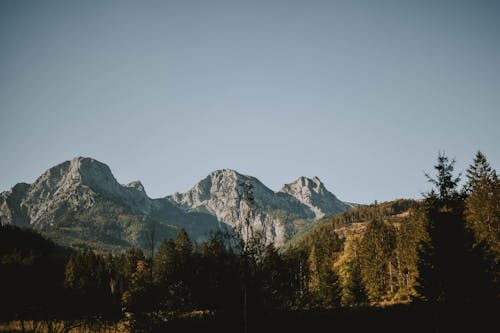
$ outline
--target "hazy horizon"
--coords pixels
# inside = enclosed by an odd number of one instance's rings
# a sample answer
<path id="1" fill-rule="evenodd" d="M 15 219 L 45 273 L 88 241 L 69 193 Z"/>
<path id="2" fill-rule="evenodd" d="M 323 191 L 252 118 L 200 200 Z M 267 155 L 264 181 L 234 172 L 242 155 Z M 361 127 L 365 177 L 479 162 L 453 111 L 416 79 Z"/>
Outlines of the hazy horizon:
<path id="1" fill-rule="evenodd" d="M 77 156 L 91 157 L 107 164 L 120 184 L 140 179 L 150 197 L 155 198 L 186 191 L 216 169 L 229 168 L 255 177 L 275 191 L 301 176 L 319 177 L 330 191 L 343 201 L 365 203 L 403 198 L 417 198 L 431 187 L 422 173 L 431 173 L 439 150 L 457 160 L 456 172 L 464 171 L 480 149 L 496 170 L 500 164 L 500 65 L 500 3 L 493 1 L 251 1 L 143 1 L 93 1 L 77 2 L 55 1 L 1 1 L 0 6 L 0 151 L 1 160 L 0 193 L 19 182 L 32 182 L 48 168 Z"/>

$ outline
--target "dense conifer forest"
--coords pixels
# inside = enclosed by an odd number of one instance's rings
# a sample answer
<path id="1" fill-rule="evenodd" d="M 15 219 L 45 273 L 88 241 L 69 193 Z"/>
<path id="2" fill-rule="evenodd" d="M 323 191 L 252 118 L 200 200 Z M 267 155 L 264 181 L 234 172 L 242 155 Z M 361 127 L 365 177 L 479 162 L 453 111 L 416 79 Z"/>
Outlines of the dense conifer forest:
<path id="1" fill-rule="evenodd" d="M 149 250 L 132 248 L 122 253 L 102 253 L 88 249 L 78 250 L 61 247 L 31 230 L 4 224 L 0 228 L 0 327 L 3 331 L 26 332 L 161 332 L 181 331 L 232 332 L 284 331 L 295 332 L 314 331 L 326 325 L 329 330 L 343 329 L 355 332 L 368 328 L 372 331 L 416 332 L 481 331 L 494 323 L 499 309 L 500 251 L 500 180 L 484 155 L 479 151 L 465 174 L 465 186 L 460 187 L 460 176 L 454 170 L 455 161 L 440 153 L 434 171 L 427 174 L 431 189 L 419 200 L 401 200 L 358 207 L 318 225 L 288 246 L 278 249 L 264 242 L 260 234 L 251 230 L 239 231 L 239 239 L 225 233 L 214 233 L 208 241 L 196 244 L 183 229 L 172 239 L 158 240 L 152 229 Z M 244 197 L 251 208 L 253 198 L 250 186 Z M 251 212 L 243 228 L 250 228 Z"/>

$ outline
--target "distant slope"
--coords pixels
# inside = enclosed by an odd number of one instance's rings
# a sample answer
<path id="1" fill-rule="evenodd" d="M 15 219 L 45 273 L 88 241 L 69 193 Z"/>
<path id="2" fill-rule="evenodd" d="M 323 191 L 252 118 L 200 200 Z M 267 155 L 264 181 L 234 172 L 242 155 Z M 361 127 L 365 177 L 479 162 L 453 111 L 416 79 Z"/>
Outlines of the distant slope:
<path id="1" fill-rule="evenodd" d="M 316 224 L 314 228 L 305 231 L 297 235 L 287 243 L 286 247 L 299 246 L 306 244 L 319 243 L 324 242 L 325 238 L 331 237 L 334 232 L 343 239 L 347 234 L 361 232 L 363 231 L 367 223 L 376 218 L 381 218 L 385 221 L 397 224 L 403 222 L 409 213 L 410 209 L 417 207 L 418 201 L 410 199 L 400 199 L 392 201 L 377 204 L 359 206 L 351 210 L 322 221 Z"/>

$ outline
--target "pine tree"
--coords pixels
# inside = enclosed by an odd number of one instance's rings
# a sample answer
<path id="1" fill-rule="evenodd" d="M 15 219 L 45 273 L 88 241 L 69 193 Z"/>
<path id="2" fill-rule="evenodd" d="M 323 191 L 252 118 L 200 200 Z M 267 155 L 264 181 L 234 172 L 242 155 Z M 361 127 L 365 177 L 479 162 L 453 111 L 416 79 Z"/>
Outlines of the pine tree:
<path id="1" fill-rule="evenodd" d="M 475 238 L 475 245 L 484 242 L 497 259 L 500 260 L 500 182 L 495 170 L 491 168 L 484 155 L 479 150 L 473 163 L 467 171 L 468 182 L 467 186 L 469 194 L 466 200 L 466 216 L 468 227 L 473 231 Z"/>
<path id="2" fill-rule="evenodd" d="M 177 265 L 177 258 L 176 246 L 174 242 L 170 239 L 165 239 L 161 244 L 159 248 L 154 257 L 154 263 L 155 267 L 154 276 L 154 280 L 156 284 L 161 284 L 165 285 L 170 283 L 174 280 L 178 270 Z"/>
<path id="3" fill-rule="evenodd" d="M 342 291 L 339 277 L 333 266 L 332 258 L 328 258 L 324 260 L 319 270 L 319 275 L 318 296 L 318 300 L 321 306 L 325 308 L 338 307 L 341 303 Z"/>
<path id="4" fill-rule="evenodd" d="M 319 284 L 319 265 L 317 256 L 316 251 L 316 247 L 317 246 L 313 245 L 310 250 L 308 260 L 309 271 L 310 275 L 309 282 L 309 288 L 311 292 L 316 292 Z"/>
<path id="5" fill-rule="evenodd" d="M 478 152 L 474 161 L 467 171 L 468 181 L 467 185 L 468 195 L 466 199 L 465 206 L 466 225 L 470 235 L 471 251 L 473 270 L 479 273 L 475 276 L 477 281 L 475 283 L 478 287 L 473 296 L 484 301 L 500 293 L 500 182 L 495 170 L 491 168 L 484 155 L 480 152 Z M 485 273 L 482 275 L 479 274 L 481 272 Z"/>
<path id="6" fill-rule="evenodd" d="M 437 163 L 434 167 L 437 172 L 436 178 L 431 177 L 429 174 L 425 173 L 425 175 L 430 183 L 431 183 L 438 189 L 437 196 L 443 208 L 451 209 L 451 207 L 447 207 L 460 199 L 460 194 L 457 190 L 457 187 L 460 180 L 460 173 L 456 178 L 453 174 L 455 162 L 453 158 L 450 162 L 448 158 L 444 153 L 439 152 L 438 156 Z"/>
<path id="7" fill-rule="evenodd" d="M 177 252 L 178 255 L 185 260 L 186 260 L 192 255 L 193 251 L 193 245 L 185 229 L 181 228 L 175 240 L 175 248 Z"/>
<path id="8" fill-rule="evenodd" d="M 235 311 L 235 305 L 240 305 L 240 272 L 234 268 L 239 266 L 238 258 L 231 250 L 228 244 L 230 241 L 229 235 L 216 231 L 202 247 L 200 259 L 197 288 L 197 293 L 202 306 L 206 308 L 227 311 Z"/>
<path id="9" fill-rule="evenodd" d="M 261 284 L 261 302 L 266 310 L 269 312 L 275 310 L 284 308 L 287 301 L 291 296 L 291 292 L 289 286 L 289 276 L 286 268 L 286 264 L 284 260 L 272 243 L 266 246 L 262 262 L 259 268 L 259 273 Z"/>
<path id="10" fill-rule="evenodd" d="M 170 293 L 175 296 L 172 298 L 177 298 L 176 303 L 176 309 L 189 310 L 193 305 L 193 297 L 192 292 L 195 281 L 195 275 L 193 249 L 193 244 L 186 231 L 182 228 L 179 232 L 175 240 L 176 268 L 177 266 L 178 274 L 175 284 L 170 286 Z"/>
<path id="11" fill-rule="evenodd" d="M 418 269 L 417 265 L 419 257 L 419 247 L 425 235 L 425 226 L 427 219 L 425 212 L 420 206 L 411 211 L 406 221 L 404 221 L 397 231 L 396 246 L 394 253 L 395 266 L 396 270 L 397 292 L 395 296 L 395 300 L 409 301 L 416 296 L 416 292 L 415 287 L 418 276 Z"/>
<path id="12" fill-rule="evenodd" d="M 449 161 L 445 155 L 440 153 L 435 168 L 437 172 L 436 180 L 426 174 L 429 181 L 437 187 L 437 192 L 431 191 L 427 193 L 424 204 L 425 216 L 425 235 L 419 245 L 419 261 L 418 266 L 419 276 L 417 282 L 417 291 L 422 299 L 433 302 L 455 302 L 465 298 L 466 293 L 464 289 L 467 285 L 466 278 L 468 272 L 464 222 L 463 215 L 463 196 L 457 189 L 460 177 L 453 176 L 455 160 Z"/>
<path id="13" fill-rule="evenodd" d="M 466 185 L 467 192 L 472 191 L 475 186 L 479 186 L 481 181 L 485 178 L 490 181 L 494 173 L 485 156 L 481 151 L 478 151 L 475 157 L 472 165 L 470 165 L 466 172 L 466 174 L 468 181 Z"/>
<path id="14" fill-rule="evenodd" d="M 64 285 L 74 300 L 79 306 L 78 313 L 86 315 L 94 315 L 99 313 L 103 313 L 109 308 L 112 301 L 110 285 L 110 278 L 106 269 L 106 264 L 103 258 L 89 250 L 88 249 L 71 257 L 66 266 L 65 273 Z"/>
<path id="15" fill-rule="evenodd" d="M 367 297 L 365 287 L 361 275 L 361 264 L 360 255 L 361 239 L 359 235 L 349 235 L 344 244 L 344 250 L 334 265 L 335 272 L 338 272 L 338 276 L 341 288 L 341 304 L 345 306 L 356 306 L 364 304 L 367 302 Z"/>
<path id="16" fill-rule="evenodd" d="M 392 253 L 395 247 L 396 238 L 394 228 L 390 225 L 379 220 L 375 219 L 369 223 L 361 241 L 361 257 L 361 272 L 370 302 L 378 302 L 392 297 L 394 292 L 393 280 Z"/>

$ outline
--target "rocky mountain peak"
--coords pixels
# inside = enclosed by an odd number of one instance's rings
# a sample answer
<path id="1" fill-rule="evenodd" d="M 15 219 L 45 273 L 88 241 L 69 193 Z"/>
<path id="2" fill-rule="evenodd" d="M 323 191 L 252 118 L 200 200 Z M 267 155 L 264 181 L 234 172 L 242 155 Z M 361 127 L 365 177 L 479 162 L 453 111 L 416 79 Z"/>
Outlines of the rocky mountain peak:
<path id="1" fill-rule="evenodd" d="M 136 212 L 148 212 L 151 208 L 151 201 L 144 192 L 144 188 L 140 182 L 134 182 L 127 186 L 120 185 L 115 178 L 107 165 L 91 158 L 85 157 L 77 157 L 71 160 L 61 163 L 47 170 L 32 184 L 25 184 L 17 185 L 10 191 L 3 193 L 1 202 L 0 213 L 13 223 L 22 224 L 50 223 L 66 213 L 82 211 L 93 207 L 95 203 L 110 199 L 115 201 L 119 200 L 127 207 Z"/>
<path id="2" fill-rule="evenodd" d="M 232 169 L 219 169 L 210 173 L 210 176 L 215 177 L 233 177 L 243 176 L 240 174 L 236 171 Z"/>
<path id="3" fill-rule="evenodd" d="M 309 217 L 308 213 L 298 201 L 288 196 L 284 197 L 277 194 L 263 184 L 256 178 L 241 174 L 231 169 L 221 169 L 211 173 L 187 192 L 183 193 L 175 193 L 167 199 L 179 205 L 188 211 L 206 211 L 216 216 L 219 221 L 237 229 L 244 223 L 249 213 L 249 206 L 243 199 L 243 184 L 248 181 L 253 185 L 252 191 L 255 201 L 254 218 L 251 222 L 254 229 L 264 231 L 267 242 L 273 242 L 277 245 L 283 245 L 290 228 L 286 223 L 288 215 L 297 218 L 305 218 Z"/>
<path id="4" fill-rule="evenodd" d="M 77 157 L 46 170 L 33 184 L 18 184 L 9 191 L 0 193 L 0 216 L 4 222 L 22 225 L 47 226 L 56 225 L 61 221 L 66 223 L 78 215 L 83 222 L 96 223 L 87 219 L 100 214 L 107 217 L 113 214 L 119 214 L 137 222 L 130 230 L 130 239 L 135 245 L 141 236 L 137 233 L 145 219 L 152 219 L 171 224 L 177 223 L 196 233 L 197 237 L 216 228 L 231 228 L 241 231 L 241 226 L 250 222 L 252 230 L 262 232 L 265 236 L 265 241 L 280 246 L 297 232 L 299 226 L 326 215 L 334 215 L 350 209 L 350 205 L 342 202 L 326 189 L 318 177 L 309 178 L 301 177 L 276 192 L 270 189 L 254 177 L 241 174 L 231 169 L 221 169 L 212 172 L 185 193 L 176 193 L 163 199 L 152 199 L 148 197 L 141 182 L 134 181 L 126 185 L 119 184 L 106 164 L 87 157 Z M 247 181 L 251 183 L 254 201 L 251 205 L 244 199 L 244 185 Z"/>
<path id="5" fill-rule="evenodd" d="M 338 199 L 330 192 L 326 188 L 325 186 L 317 176 L 310 178 L 302 176 L 295 181 L 284 185 L 280 192 L 286 193 L 296 198 L 297 199 L 315 213 L 317 219 L 327 215 L 333 215 L 350 209 L 351 207 Z"/>
<path id="6" fill-rule="evenodd" d="M 109 167 L 105 164 L 91 158 L 83 157 L 76 157 L 70 161 L 70 166 L 69 173 L 73 179 L 78 181 L 82 184 L 94 189 L 104 189 L 113 191 L 116 190 L 119 185 L 117 181 L 114 177 Z"/>
<path id="7" fill-rule="evenodd" d="M 131 206 L 136 206 L 135 203 L 140 202 L 139 206 L 148 205 L 149 198 L 146 194 L 144 187 L 140 181 L 134 181 L 126 185 L 122 185 L 117 181 L 108 165 L 94 159 L 86 157 L 77 157 L 69 161 L 69 166 L 66 175 L 64 176 L 65 180 L 60 189 L 88 188 L 93 192 L 97 193 L 106 197 L 120 198 L 129 202 Z"/>
<path id="8" fill-rule="evenodd" d="M 137 190 L 145 193 L 145 189 L 143 185 L 140 181 L 133 181 L 125 185 L 128 188 L 136 189 Z"/>
<path id="9" fill-rule="evenodd" d="M 310 197 L 313 193 L 324 194 L 328 191 L 325 186 L 317 176 L 314 176 L 312 179 L 307 177 L 301 176 L 295 181 L 291 183 L 284 185 L 281 191 L 295 196 L 300 194 L 305 197 Z"/>
<path id="10" fill-rule="evenodd" d="M 238 197 L 238 186 L 246 176 L 244 176 L 231 169 L 221 169 L 212 172 L 205 178 L 192 187 L 192 189 L 185 193 L 181 194 L 177 192 L 170 196 L 169 197 L 170 200 L 189 208 L 195 208 L 206 204 L 208 200 L 212 199 L 214 197 L 223 197 L 227 195 L 236 198 Z M 230 202 L 226 202 L 227 205 Z"/>
<path id="11" fill-rule="evenodd" d="M 102 188 L 115 188 L 118 184 L 107 165 L 91 158 L 83 157 L 77 157 L 71 160 L 61 163 L 49 169 L 38 178 L 32 186 L 35 188 L 43 188 L 46 190 L 67 190 L 81 185 L 85 185 L 95 190 Z"/>
<path id="12" fill-rule="evenodd" d="M 205 183 L 210 183 L 210 186 L 217 188 L 223 188 L 227 189 L 230 188 L 235 190 L 241 187 L 246 181 L 250 181 L 255 187 L 255 185 L 259 186 L 260 182 L 256 178 L 238 173 L 238 172 L 232 169 L 220 169 L 212 172 L 201 182 L 198 184 Z"/>
<path id="13" fill-rule="evenodd" d="M 298 187 L 302 188 L 304 187 L 317 192 L 321 190 L 325 190 L 326 189 L 324 185 L 321 181 L 316 175 L 312 178 L 301 176 L 295 181 L 289 184 L 284 185 L 287 186 Z"/>

